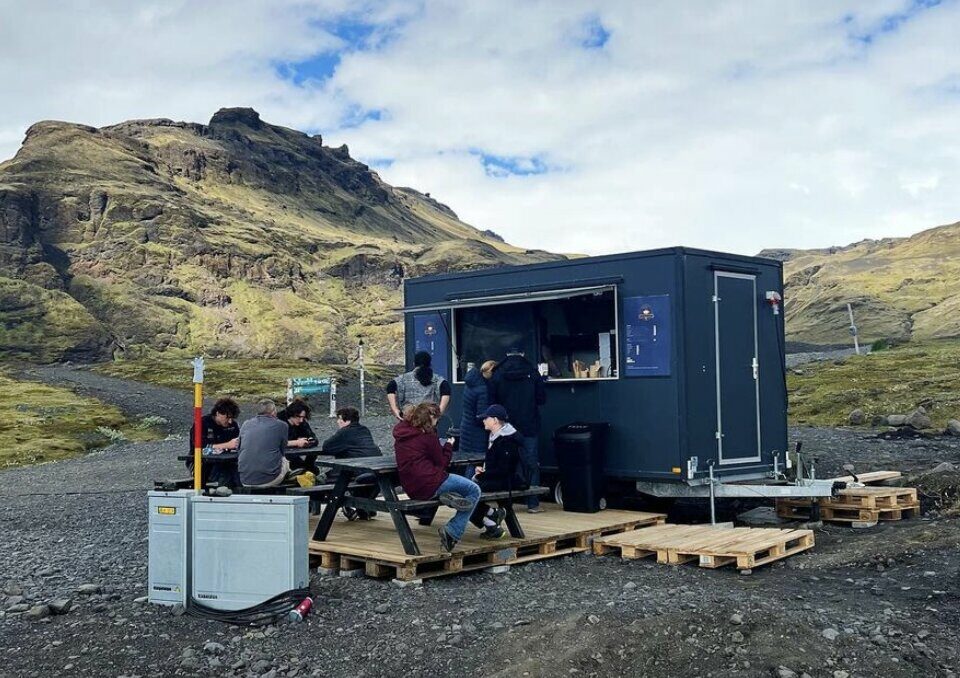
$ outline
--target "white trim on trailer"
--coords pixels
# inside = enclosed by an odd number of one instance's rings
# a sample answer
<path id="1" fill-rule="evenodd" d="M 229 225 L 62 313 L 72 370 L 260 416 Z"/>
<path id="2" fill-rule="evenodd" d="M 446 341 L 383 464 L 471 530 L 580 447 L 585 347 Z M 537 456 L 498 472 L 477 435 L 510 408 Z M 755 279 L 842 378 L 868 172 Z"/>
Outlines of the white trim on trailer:
<path id="1" fill-rule="evenodd" d="M 533 302 L 538 301 L 548 301 L 573 297 L 598 292 L 616 290 L 616 285 L 612 284 L 573 288 L 559 288 L 530 292 L 471 298 L 453 299 L 446 301 L 406 307 L 397 310 L 406 313 L 414 313 L 486 306 Z"/>

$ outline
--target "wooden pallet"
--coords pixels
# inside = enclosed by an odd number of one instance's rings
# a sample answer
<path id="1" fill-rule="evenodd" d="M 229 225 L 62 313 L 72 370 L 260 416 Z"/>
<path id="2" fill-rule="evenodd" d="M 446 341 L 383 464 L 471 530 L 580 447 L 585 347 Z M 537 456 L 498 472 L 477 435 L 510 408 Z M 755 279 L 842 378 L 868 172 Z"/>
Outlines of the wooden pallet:
<path id="1" fill-rule="evenodd" d="M 814 546 L 814 533 L 810 530 L 790 530 L 767 528 L 724 528 L 705 525 L 668 525 L 664 524 L 594 540 L 594 554 L 618 553 L 626 560 L 655 555 L 658 563 L 679 564 L 696 560 L 701 567 L 715 568 L 734 563 L 737 569 L 746 570 L 788 557 Z"/>
<path id="2" fill-rule="evenodd" d="M 897 505 L 892 507 L 868 508 L 852 505 L 843 505 L 827 503 L 822 503 L 820 509 L 820 519 L 827 522 L 848 523 L 855 527 L 871 527 L 876 525 L 878 521 L 894 521 L 918 517 L 920 509 L 919 503 Z M 810 520 L 812 507 L 810 501 L 796 500 L 778 500 L 777 505 L 777 513 L 779 517 L 795 520 Z"/>
<path id="3" fill-rule="evenodd" d="M 479 532 L 471 525 L 452 554 L 441 552 L 436 528 L 444 524 L 452 513 L 449 509 L 441 508 L 432 526 L 420 526 L 413 517 L 409 521 L 422 552 L 421 556 L 410 556 L 404 553 L 390 517 L 380 513 L 374 520 L 350 522 L 337 518 L 326 541 L 310 541 L 310 554 L 320 559 L 319 565 L 329 574 L 338 573 L 343 576 L 391 577 L 405 582 L 503 566 L 510 566 L 575 553 L 589 552 L 594 540 L 602 536 L 626 532 L 651 525 L 662 524 L 666 518 L 664 514 L 629 511 L 607 510 L 592 514 L 564 512 L 553 504 L 541 504 L 545 512 L 537 514 L 518 513 L 525 535 L 524 539 L 507 539 L 491 542 L 479 538 Z"/>
<path id="4" fill-rule="evenodd" d="M 826 505 L 870 509 L 885 509 L 901 507 L 911 507 L 918 504 L 917 488 L 893 487 L 858 487 L 840 490 L 837 496 L 822 500 L 822 505 Z"/>
<path id="5" fill-rule="evenodd" d="M 856 527 L 867 527 L 875 525 L 879 521 L 892 521 L 917 517 L 919 513 L 919 503 L 916 489 L 897 487 L 855 487 L 841 490 L 837 496 L 820 499 L 820 519 L 828 522 L 849 523 Z M 806 520 L 810 519 L 813 499 L 778 499 L 777 504 L 777 515 L 782 518 Z"/>

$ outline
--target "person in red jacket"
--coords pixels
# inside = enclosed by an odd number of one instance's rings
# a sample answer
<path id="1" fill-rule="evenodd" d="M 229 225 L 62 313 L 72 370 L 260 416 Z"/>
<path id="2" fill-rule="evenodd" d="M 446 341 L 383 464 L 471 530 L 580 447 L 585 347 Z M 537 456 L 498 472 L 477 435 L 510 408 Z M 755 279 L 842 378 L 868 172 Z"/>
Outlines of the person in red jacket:
<path id="1" fill-rule="evenodd" d="M 442 549 L 451 552 L 464 533 L 467 523 L 479 500 L 481 491 L 477 484 L 463 477 L 447 471 L 452 458 L 452 439 L 448 439 L 442 447 L 435 429 L 441 413 L 438 405 L 433 403 L 421 403 L 396 425 L 393 431 L 397 464 L 400 481 L 406 493 L 411 499 L 422 500 L 438 499 L 441 503 L 454 509 L 456 513 L 445 526 L 438 529 Z"/>

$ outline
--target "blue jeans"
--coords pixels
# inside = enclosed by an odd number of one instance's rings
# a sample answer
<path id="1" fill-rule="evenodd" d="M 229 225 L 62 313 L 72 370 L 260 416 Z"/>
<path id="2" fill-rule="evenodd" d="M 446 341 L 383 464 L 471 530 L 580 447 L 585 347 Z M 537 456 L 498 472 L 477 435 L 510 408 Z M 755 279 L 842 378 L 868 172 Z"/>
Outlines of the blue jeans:
<path id="1" fill-rule="evenodd" d="M 538 450 L 538 436 L 526 436 L 520 435 L 520 439 L 522 443 L 521 456 L 521 462 L 524 475 L 531 487 L 540 485 L 540 474 Z M 535 508 L 539 506 L 539 496 L 531 496 L 527 498 L 527 508 Z"/>
<path id="2" fill-rule="evenodd" d="M 447 478 L 440 486 L 435 494 L 434 498 L 445 492 L 451 492 L 467 498 L 472 502 L 470 508 L 463 511 L 458 511 L 448 522 L 445 527 L 448 534 L 456 540 L 460 540 L 466 528 L 469 519 L 481 495 L 480 487 L 474 482 L 456 474 L 449 474 Z"/>

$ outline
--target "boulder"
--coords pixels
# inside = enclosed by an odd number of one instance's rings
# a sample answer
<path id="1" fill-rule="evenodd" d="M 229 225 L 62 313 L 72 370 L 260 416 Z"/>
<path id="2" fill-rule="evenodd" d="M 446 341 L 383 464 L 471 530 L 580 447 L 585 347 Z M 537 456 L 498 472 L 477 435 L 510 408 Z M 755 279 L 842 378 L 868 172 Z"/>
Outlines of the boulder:
<path id="1" fill-rule="evenodd" d="M 849 413 L 848 417 L 848 421 L 850 425 L 856 426 L 860 426 L 864 424 L 866 420 L 866 416 L 862 409 L 858 408 Z"/>
<path id="2" fill-rule="evenodd" d="M 886 425 L 896 427 L 906 425 L 908 416 L 904 415 L 899 415 L 894 414 L 886 416 Z"/>
<path id="3" fill-rule="evenodd" d="M 948 435 L 960 437 L 960 420 L 954 419 L 949 419 L 946 426 L 945 433 Z"/>
<path id="4" fill-rule="evenodd" d="M 40 604 L 32 607 L 26 612 L 24 616 L 31 619 L 42 619 L 48 617 L 50 614 L 50 610 L 48 606 L 44 604 Z"/>
<path id="5" fill-rule="evenodd" d="M 68 598 L 57 598 L 50 601 L 48 604 L 50 611 L 55 615 L 62 615 L 67 613 L 72 609 L 73 603 L 72 599 Z"/>
<path id="6" fill-rule="evenodd" d="M 932 427 L 932 421 L 922 406 L 910 414 L 906 419 L 905 424 L 917 430 L 928 429 Z"/>

